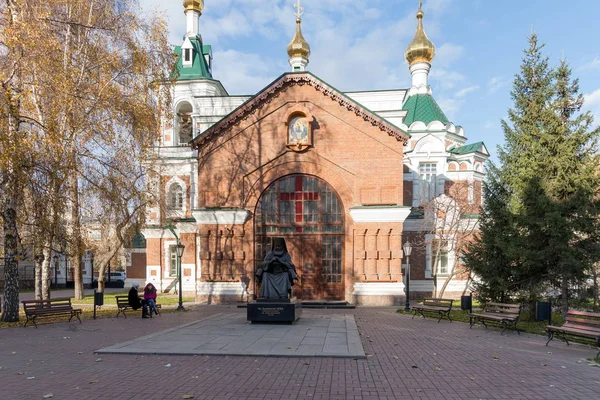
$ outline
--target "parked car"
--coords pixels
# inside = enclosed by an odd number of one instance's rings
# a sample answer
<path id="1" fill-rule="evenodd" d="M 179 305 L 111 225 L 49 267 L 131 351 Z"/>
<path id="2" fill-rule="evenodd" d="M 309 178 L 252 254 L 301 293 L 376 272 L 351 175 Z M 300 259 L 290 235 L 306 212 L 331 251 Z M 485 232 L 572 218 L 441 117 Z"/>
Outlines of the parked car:
<path id="1" fill-rule="evenodd" d="M 126 277 L 126 273 L 122 271 L 112 272 L 111 270 L 110 275 L 110 280 L 108 274 L 105 280 L 106 281 L 114 281 L 118 282 L 121 281 L 124 283 L 125 283 Z"/>
<path id="2" fill-rule="evenodd" d="M 109 276 L 108 272 L 105 278 L 105 286 L 111 288 L 109 287 L 116 288 L 123 288 L 125 284 L 126 277 L 126 273 L 123 271 L 111 271 Z M 98 283 L 97 278 L 95 278 L 92 284 L 92 288 L 98 288 Z M 108 280 L 110 276 L 110 281 Z"/>

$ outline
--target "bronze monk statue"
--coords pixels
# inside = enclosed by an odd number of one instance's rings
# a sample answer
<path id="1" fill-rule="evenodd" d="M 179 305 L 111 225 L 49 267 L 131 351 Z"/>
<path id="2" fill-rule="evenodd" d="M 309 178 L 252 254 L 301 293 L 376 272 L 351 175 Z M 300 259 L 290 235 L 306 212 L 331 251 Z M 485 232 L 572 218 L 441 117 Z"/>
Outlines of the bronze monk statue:
<path id="1" fill-rule="evenodd" d="M 280 237 L 272 238 L 271 250 L 266 256 L 261 268 L 257 269 L 256 276 L 260 287 L 258 299 L 286 299 L 290 297 L 292 287 L 298 279 L 296 269 L 287 250 L 284 238 Z"/>

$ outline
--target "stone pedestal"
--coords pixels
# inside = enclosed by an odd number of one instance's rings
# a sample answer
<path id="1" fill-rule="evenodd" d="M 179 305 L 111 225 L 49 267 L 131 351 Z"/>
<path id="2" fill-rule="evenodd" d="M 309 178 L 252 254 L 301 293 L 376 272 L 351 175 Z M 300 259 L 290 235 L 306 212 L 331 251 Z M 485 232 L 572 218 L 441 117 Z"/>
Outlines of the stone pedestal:
<path id="1" fill-rule="evenodd" d="M 302 304 L 295 299 L 261 299 L 248 303 L 247 310 L 247 320 L 253 323 L 287 323 L 292 324 L 300 318 L 302 310 Z"/>

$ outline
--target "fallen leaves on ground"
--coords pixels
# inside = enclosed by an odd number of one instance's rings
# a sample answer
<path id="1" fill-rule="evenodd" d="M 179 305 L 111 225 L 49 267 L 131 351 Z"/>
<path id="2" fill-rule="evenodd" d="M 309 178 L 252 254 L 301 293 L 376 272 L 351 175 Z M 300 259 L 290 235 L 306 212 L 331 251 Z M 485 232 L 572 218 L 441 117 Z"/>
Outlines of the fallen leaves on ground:
<path id="1" fill-rule="evenodd" d="M 99 358 L 94 361 L 96 362 L 101 362 L 104 360 L 101 358 Z"/>
<path id="2" fill-rule="evenodd" d="M 180 396 L 182 397 L 180 398 L 185 399 L 193 399 L 194 397 L 193 395 L 185 394 Z"/>
<path id="3" fill-rule="evenodd" d="M 48 393 L 48 394 L 41 396 L 44 398 L 53 398 L 54 396 L 54 394 L 52 393 Z"/>
<path id="4" fill-rule="evenodd" d="M 499 356 L 494 354 L 492 357 L 497 360 L 497 359 L 501 359 L 500 358 Z"/>

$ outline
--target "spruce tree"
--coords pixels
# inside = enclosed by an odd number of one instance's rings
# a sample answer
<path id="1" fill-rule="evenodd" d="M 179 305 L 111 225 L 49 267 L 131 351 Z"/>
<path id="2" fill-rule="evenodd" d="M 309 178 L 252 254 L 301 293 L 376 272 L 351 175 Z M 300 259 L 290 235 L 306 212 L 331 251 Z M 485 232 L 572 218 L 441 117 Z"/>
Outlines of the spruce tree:
<path id="1" fill-rule="evenodd" d="M 466 265 L 481 279 L 477 285 L 482 294 L 495 298 L 507 294 L 534 301 L 550 282 L 561 282 L 566 297 L 568 283 L 582 279 L 586 268 L 597 260 L 595 225 L 599 208 L 597 192 L 600 183 L 596 156 L 598 129 L 591 130 L 592 118 L 589 113 L 580 114 L 583 98 L 579 92 L 578 81 L 571 79 L 571 71 L 564 60 L 556 70 L 551 69 L 536 35 L 532 33 L 519 73 L 515 78 L 511 95 L 514 102 L 507 121 L 502 121 L 506 144 L 498 149 L 500 163 L 498 168 L 490 166 L 484 195 L 485 204 L 481 221 L 480 241 L 469 248 L 465 257 Z"/>
<path id="2" fill-rule="evenodd" d="M 548 262 L 552 259 L 546 229 L 546 213 L 549 209 L 549 203 L 544 195 L 543 182 L 548 164 L 553 158 L 552 146 L 556 120 L 552 105 L 554 89 L 553 84 L 553 72 L 550 67 L 548 58 L 541 53 L 544 46 L 538 43 L 537 34 L 532 34 L 529 38 L 529 46 L 526 50 L 519 73 L 515 78 L 511 94 L 514 104 L 508 113 L 508 121 L 502 121 L 505 138 L 505 145 L 499 149 L 499 178 L 506 186 L 510 196 L 509 209 L 512 214 L 513 228 L 517 233 L 507 245 L 507 255 L 512 256 L 511 264 L 517 266 L 513 271 L 512 293 L 531 300 L 537 297 L 541 288 L 540 283 L 547 281 L 549 268 Z"/>
<path id="3" fill-rule="evenodd" d="M 551 244 L 559 253 L 551 270 L 551 276 L 556 280 L 560 280 L 563 299 L 567 300 L 569 283 L 576 283 L 582 281 L 586 273 L 598 259 L 596 220 L 600 213 L 600 202 L 597 194 L 600 184 L 598 173 L 598 159 L 596 155 L 600 128 L 592 129 L 593 118 L 590 112 L 580 113 L 585 99 L 579 91 L 579 80 L 571 78 L 572 72 L 564 58 L 555 72 L 555 91 L 553 105 L 557 119 L 554 145 L 557 156 L 553 163 L 549 164 L 546 189 L 548 197 L 555 203 L 561 222 L 565 227 L 565 235 L 556 235 L 556 239 Z M 567 301 L 562 302 L 565 313 L 567 308 Z"/>
<path id="4" fill-rule="evenodd" d="M 463 257 L 463 261 L 473 274 L 475 278 L 472 285 L 477 297 L 483 300 L 506 301 L 506 297 L 514 291 L 514 285 L 518 280 L 521 265 L 518 255 L 518 248 L 515 244 L 515 239 L 518 235 L 516 228 L 515 219 L 509 207 L 510 195 L 508 185 L 504 183 L 496 166 L 490 163 L 487 169 L 487 178 L 483 186 L 483 190 L 485 199 L 479 221 L 479 231 L 477 240 L 468 245 Z"/>

